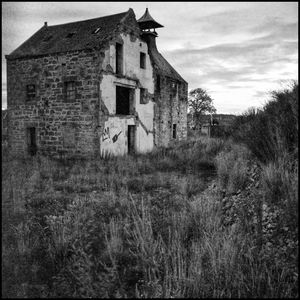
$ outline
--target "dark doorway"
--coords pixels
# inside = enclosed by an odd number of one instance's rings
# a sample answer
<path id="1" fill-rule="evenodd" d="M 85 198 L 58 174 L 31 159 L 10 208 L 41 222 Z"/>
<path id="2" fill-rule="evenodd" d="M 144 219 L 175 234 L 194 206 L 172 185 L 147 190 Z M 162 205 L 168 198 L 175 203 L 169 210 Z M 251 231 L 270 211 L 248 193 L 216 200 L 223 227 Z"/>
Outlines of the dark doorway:
<path id="1" fill-rule="evenodd" d="M 128 125 L 128 154 L 134 154 L 135 152 L 135 147 L 136 131 L 136 126 L 134 125 Z"/>
<path id="2" fill-rule="evenodd" d="M 128 115 L 132 113 L 132 97 L 132 92 L 130 88 L 123 87 L 119 86 L 116 86 L 116 114 L 123 115 Z"/>
<path id="3" fill-rule="evenodd" d="M 31 156 L 35 155 L 37 151 L 36 138 L 36 128 L 34 127 L 30 127 L 28 128 L 27 129 L 27 133 L 28 147 L 28 151 Z"/>

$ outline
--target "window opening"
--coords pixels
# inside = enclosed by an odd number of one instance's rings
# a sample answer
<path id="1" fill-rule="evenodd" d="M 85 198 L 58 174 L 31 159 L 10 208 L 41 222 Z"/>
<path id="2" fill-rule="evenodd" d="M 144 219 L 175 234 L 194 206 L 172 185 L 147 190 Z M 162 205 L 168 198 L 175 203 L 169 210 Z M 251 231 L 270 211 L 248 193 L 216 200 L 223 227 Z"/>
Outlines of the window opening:
<path id="1" fill-rule="evenodd" d="M 122 74 L 123 70 L 123 45 L 119 43 L 116 43 L 116 73 L 118 74 Z"/>
<path id="2" fill-rule="evenodd" d="M 72 33 L 68 33 L 66 37 L 66 38 L 70 38 L 74 36 L 73 35 L 76 33 L 74 32 L 70 32 Z"/>
<path id="3" fill-rule="evenodd" d="M 140 52 L 140 68 L 141 68 L 145 69 L 146 67 L 146 54 L 142 52 Z"/>
<path id="4" fill-rule="evenodd" d="M 176 139 L 177 135 L 177 124 L 173 124 L 173 139 Z"/>
<path id="5" fill-rule="evenodd" d="M 29 127 L 28 129 L 27 127 L 27 131 L 28 147 L 28 151 L 30 155 L 35 155 L 37 151 L 36 138 L 36 128 L 34 127 Z"/>
<path id="6" fill-rule="evenodd" d="M 116 114 L 119 115 L 128 115 L 133 114 L 133 91 L 132 89 L 120 86 L 116 86 Z"/>
<path id="7" fill-rule="evenodd" d="M 65 100 L 68 101 L 74 101 L 76 98 L 76 91 L 75 82 L 73 81 L 68 81 L 64 83 L 65 87 Z"/>
<path id="8" fill-rule="evenodd" d="M 146 94 L 146 89 L 144 88 L 140 88 L 140 104 L 145 104 L 147 103 Z"/>
<path id="9" fill-rule="evenodd" d="M 34 84 L 30 84 L 26 86 L 26 94 L 28 102 L 29 100 L 33 100 L 36 96 L 36 91 L 35 86 Z"/>

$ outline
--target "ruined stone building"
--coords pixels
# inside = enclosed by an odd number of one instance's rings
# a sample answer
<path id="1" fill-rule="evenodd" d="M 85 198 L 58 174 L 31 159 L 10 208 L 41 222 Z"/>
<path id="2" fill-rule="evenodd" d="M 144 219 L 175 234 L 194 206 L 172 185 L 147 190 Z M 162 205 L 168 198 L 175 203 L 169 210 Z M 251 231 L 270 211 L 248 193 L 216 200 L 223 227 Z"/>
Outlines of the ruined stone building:
<path id="1" fill-rule="evenodd" d="M 158 51 L 156 45 L 156 28 L 163 27 L 152 18 L 147 10 L 140 19 L 136 20 L 133 9 L 129 9 L 127 12 L 88 20 L 52 26 L 46 24 L 7 57 L 7 93 L 9 126 L 8 131 L 8 141 L 11 152 L 15 154 L 38 153 L 44 154 L 97 155 L 104 153 L 111 153 L 117 155 L 136 152 L 140 153 L 150 151 L 155 147 L 167 146 L 174 141 L 185 139 L 187 135 L 187 83 L 164 58 Z"/>

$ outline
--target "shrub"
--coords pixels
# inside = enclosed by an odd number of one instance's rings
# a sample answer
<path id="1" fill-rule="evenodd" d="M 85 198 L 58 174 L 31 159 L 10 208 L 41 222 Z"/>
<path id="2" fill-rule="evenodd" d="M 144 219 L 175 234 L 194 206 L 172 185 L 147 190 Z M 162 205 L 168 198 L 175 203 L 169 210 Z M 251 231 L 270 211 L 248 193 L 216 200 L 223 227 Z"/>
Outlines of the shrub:
<path id="1" fill-rule="evenodd" d="M 236 141 L 245 143 L 257 158 L 264 163 L 278 159 L 283 153 L 297 155 L 298 151 L 298 83 L 294 82 L 290 88 L 282 91 L 275 91 L 271 93 L 272 99 L 260 110 L 250 109 L 240 116 L 236 118 L 231 128 L 231 134 Z"/>

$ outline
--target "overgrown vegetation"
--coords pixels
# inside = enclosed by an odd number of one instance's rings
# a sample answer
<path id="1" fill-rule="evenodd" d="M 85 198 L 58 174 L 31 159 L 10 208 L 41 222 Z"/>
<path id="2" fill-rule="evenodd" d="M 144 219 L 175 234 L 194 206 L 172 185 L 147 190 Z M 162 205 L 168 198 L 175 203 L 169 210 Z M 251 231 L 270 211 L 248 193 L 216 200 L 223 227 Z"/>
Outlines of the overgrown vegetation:
<path id="1" fill-rule="evenodd" d="M 37 157 L 26 160 L 12 160 L 6 155 L 3 159 L 2 199 L 3 203 L 2 250 L 2 297 L 141 297 L 298 297 L 298 161 L 294 154 L 298 151 L 295 142 L 281 142 L 278 138 L 276 143 L 286 146 L 285 154 L 272 156 L 263 164 L 263 149 L 258 154 L 243 138 L 244 146 L 230 140 L 202 138 L 179 143 L 168 149 L 161 149 L 145 155 L 101 159 L 97 161 L 85 160 L 54 160 L 44 157 Z M 249 134 L 256 121 L 252 118 L 249 123 L 243 121 L 244 132 Z M 238 133 L 232 133 L 234 138 L 243 137 L 241 126 Z M 15 209 L 12 213 L 6 208 L 13 203 Z M 285 131 L 278 129 L 278 137 Z"/>

